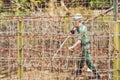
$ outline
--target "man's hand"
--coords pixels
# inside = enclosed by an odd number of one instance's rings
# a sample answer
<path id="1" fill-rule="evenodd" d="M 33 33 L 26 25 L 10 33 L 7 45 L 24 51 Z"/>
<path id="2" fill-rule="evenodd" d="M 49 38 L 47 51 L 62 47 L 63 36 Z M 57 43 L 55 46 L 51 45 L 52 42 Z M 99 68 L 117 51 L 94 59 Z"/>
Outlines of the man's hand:
<path id="1" fill-rule="evenodd" d="M 81 41 L 82 40 L 78 40 L 74 45 L 68 48 L 71 52 L 72 51 L 75 50 L 73 49 L 80 45 Z"/>
<path id="2" fill-rule="evenodd" d="M 69 49 L 67 50 L 73 51 L 74 47 L 72 46 L 67 48 Z"/>

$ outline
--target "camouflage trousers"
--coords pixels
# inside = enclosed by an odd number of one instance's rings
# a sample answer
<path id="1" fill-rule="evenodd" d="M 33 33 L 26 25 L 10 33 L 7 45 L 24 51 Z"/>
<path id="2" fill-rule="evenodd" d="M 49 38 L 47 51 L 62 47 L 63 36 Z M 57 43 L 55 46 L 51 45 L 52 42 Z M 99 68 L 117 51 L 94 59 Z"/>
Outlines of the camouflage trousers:
<path id="1" fill-rule="evenodd" d="M 86 64 L 87 65 L 89 69 L 94 70 L 95 68 L 95 67 L 92 62 L 90 52 L 90 50 L 88 49 L 84 50 L 82 50 L 82 52 L 78 59 L 78 64 L 77 62 L 78 68 L 79 69 L 81 70 L 84 66 Z"/>

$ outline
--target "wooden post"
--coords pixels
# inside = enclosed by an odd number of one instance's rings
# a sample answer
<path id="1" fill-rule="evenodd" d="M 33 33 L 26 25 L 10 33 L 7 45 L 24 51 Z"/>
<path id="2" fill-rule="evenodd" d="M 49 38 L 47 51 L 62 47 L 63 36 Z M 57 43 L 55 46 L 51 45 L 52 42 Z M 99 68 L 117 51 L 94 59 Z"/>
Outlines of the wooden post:
<path id="1" fill-rule="evenodd" d="M 114 46 L 116 50 L 120 51 L 120 35 L 119 37 L 120 29 L 120 22 L 116 22 L 114 28 Z M 113 66 L 113 71 L 114 69 L 113 74 L 113 80 L 120 80 L 120 58 L 118 57 L 115 59 L 114 59 L 113 63 L 114 61 Z"/>
<path id="2" fill-rule="evenodd" d="M 118 13 L 118 0 L 114 0 L 114 19 L 115 23 L 114 30 L 114 46 L 116 50 L 120 51 L 120 35 L 119 37 L 120 29 L 120 22 L 118 22 L 118 15 L 117 17 Z M 113 66 L 113 71 L 114 69 L 113 74 L 113 80 L 120 80 L 120 70 L 119 72 L 120 66 L 120 58 L 118 57 L 115 59 L 114 59 L 113 63 L 114 61 Z"/>
<path id="3" fill-rule="evenodd" d="M 21 21 L 19 21 L 17 22 L 18 26 L 18 43 L 17 41 L 18 47 L 18 65 L 19 63 L 18 70 L 18 78 L 21 80 L 23 80 L 23 22 Z"/>

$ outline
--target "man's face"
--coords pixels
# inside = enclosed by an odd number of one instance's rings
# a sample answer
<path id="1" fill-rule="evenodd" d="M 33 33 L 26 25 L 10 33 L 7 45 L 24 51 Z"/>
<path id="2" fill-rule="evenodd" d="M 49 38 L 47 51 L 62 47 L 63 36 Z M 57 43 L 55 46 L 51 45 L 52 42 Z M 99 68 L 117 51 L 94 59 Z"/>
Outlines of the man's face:
<path id="1" fill-rule="evenodd" d="M 80 26 L 81 24 L 81 22 L 79 21 L 73 21 L 73 25 L 76 27 Z"/>

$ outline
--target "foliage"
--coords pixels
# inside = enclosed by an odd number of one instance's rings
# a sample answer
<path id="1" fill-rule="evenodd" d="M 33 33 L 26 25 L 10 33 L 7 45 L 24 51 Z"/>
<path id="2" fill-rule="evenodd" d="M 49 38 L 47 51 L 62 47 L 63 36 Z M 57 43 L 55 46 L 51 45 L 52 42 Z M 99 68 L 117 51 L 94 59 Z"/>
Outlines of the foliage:
<path id="1" fill-rule="evenodd" d="M 11 0 L 11 2 L 9 3 L 6 2 L 6 3 L 5 4 L 4 1 L 2 0 L 0 2 L 0 10 L 2 10 L 2 13 L 6 13 L 7 12 L 10 16 L 10 14 L 13 15 L 19 16 L 18 15 L 20 16 L 27 15 L 31 12 L 37 11 L 37 5 L 35 0 Z M 8 4 L 9 4 L 8 6 L 3 6 L 2 4 L 4 3 L 5 5 L 7 3 Z M 10 12 L 9 10 L 8 12 L 8 9 L 5 7 L 9 7 Z M 12 4 L 11 6 L 10 4 Z M 4 8 L 4 12 L 3 10 Z M 12 12 L 14 13 L 11 13 Z"/>
<path id="2" fill-rule="evenodd" d="M 0 1 L 0 8 L 2 8 L 3 4 L 2 6 L 2 1 Z"/>
<path id="3" fill-rule="evenodd" d="M 103 0 L 91 0 L 90 3 L 90 7 L 93 8 L 102 8 L 100 9 L 104 8 L 112 6 L 111 5 L 111 0 L 104 0 L 104 3 Z"/>
<path id="4" fill-rule="evenodd" d="M 93 8 L 97 9 L 95 8 L 101 8 L 101 9 L 107 6 L 109 7 L 111 4 L 111 2 L 110 4 L 111 0 L 105 0 L 103 3 L 103 0 L 88 0 L 88 2 L 83 1 L 79 0 L 62 0 L 64 1 L 64 5 L 62 5 L 60 1 L 63 1 L 61 0 L 53 0 L 55 1 L 47 0 L 10 0 L 10 3 L 7 4 L 13 3 L 12 4 L 12 8 L 11 6 L 10 8 L 11 5 L 7 6 L 10 7 L 9 11 L 8 10 L 8 9 L 4 8 L 4 2 L 2 1 L 6 1 L 4 0 L 0 0 L 0 9 L 4 9 L 4 11 L 0 12 L 0 14 L 3 13 L 7 14 L 6 13 L 10 15 L 10 14 L 12 15 L 21 16 L 25 16 L 30 14 L 34 12 L 38 12 L 42 7 L 42 11 L 49 13 L 54 13 L 52 12 L 53 10 L 51 9 L 54 9 L 55 12 L 59 14 L 62 13 L 62 14 L 67 13 L 67 11 L 71 8 L 87 7 Z M 57 3 L 57 4 L 53 2 L 56 1 Z M 51 4 L 52 2 L 52 6 L 50 6 Z M 9 1 L 9 0 L 5 0 L 7 1 Z M 70 10 L 69 12 L 71 12 Z M 69 9 L 66 9 L 67 8 Z M 59 11 L 56 11 L 57 10 Z"/>

